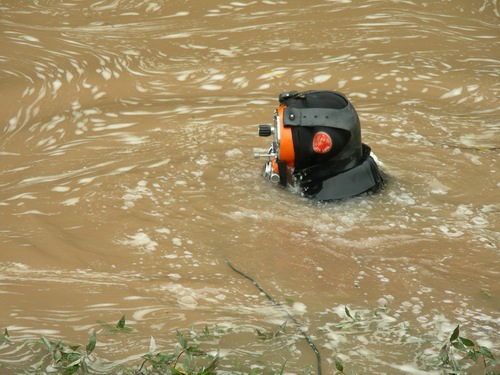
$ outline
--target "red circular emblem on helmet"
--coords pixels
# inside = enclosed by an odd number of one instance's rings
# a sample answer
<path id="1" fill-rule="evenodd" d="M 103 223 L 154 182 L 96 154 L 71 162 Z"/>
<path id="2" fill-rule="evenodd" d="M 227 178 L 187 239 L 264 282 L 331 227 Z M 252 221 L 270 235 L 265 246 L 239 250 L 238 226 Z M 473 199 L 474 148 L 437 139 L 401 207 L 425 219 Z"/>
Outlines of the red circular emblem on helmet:
<path id="1" fill-rule="evenodd" d="M 313 149 L 316 153 L 320 153 L 322 154 L 326 153 L 330 151 L 332 147 L 332 141 L 331 137 L 327 133 L 320 131 L 315 134 L 312 143 Z"/>

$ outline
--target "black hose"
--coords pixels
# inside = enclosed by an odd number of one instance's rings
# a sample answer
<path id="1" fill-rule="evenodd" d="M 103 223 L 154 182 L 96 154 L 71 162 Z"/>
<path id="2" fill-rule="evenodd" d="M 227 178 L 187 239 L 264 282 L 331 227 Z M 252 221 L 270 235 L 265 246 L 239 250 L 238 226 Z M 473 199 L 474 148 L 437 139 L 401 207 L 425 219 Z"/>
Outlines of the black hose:
<path id="1" fill-rule="evenodd" d="M 291 320 L 296 326 L 302 335 L 314 352 L 316 357 L 317 365 L 317 375 L 322 375 L 321 362 L 321 358 L 320 353 L 318 349 L 314 343 L 311 337 L 305 331 L 300 324 L 285 308 L 281 303 L 277 301 L 270 295 L 251 277 L 234 267 L 230 261 L 227 258 L 223 258 L 227 264 L 233 271 L 242 276 L 251 282 L 268 300 L 286 314 L 289 320 Z"/>

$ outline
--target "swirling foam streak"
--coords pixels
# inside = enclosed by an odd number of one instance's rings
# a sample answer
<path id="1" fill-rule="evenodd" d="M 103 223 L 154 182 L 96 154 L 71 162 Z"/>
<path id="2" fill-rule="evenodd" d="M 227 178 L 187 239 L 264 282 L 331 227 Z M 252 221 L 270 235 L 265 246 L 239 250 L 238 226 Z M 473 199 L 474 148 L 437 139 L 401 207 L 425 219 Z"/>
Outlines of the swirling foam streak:
<path id="1" fill-rule="evenodd" d="M 0 268 L 0 275 L 3 280 L 14 282 L 33 281 L 38 282 L 85 285 L 116 286 L 126 286 L 128 281 L 133 280 L 142 276 L 135 274 L 98 273 L 87 270 L 62 271 L 46 269 L 34 269 L 21 264 L 7 264 L 3 263 Z"/>
<path id="2" fill-rule="evenodd" d="M 93 172 L 93 171 L 116 163 L 118 161 L 110 161 L 102 163 L 92 166 L 86 166 L 80 169 L 56 175 L 44 176 L 39 176 L 27 178 L 20 181 L 15 184 L 17 187 L 22 186 L 26 186 L 38 184 L 42 184 L 48 182 L 52 182 L 62 180 L 68 178 L 72 179 L 73 178 L 85 176 Z"/>

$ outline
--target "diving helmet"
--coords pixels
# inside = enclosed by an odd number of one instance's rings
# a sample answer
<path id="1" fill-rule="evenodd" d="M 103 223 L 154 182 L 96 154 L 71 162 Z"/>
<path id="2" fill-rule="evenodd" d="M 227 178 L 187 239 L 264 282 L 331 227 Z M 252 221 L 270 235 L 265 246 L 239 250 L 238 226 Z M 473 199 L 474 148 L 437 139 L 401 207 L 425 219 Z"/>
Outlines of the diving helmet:
<path id="1" fill-rule="evenodd" d="M 346 198 L 377 190 L 383 186 L 385 178 L 370 148 L 361 142 L 361 131 L 359 118 L 353 106 L 343 93 L 333 91 L 316 90 L 300 92 L 294 91 L 280 93 L 279 98 L 279 106 L 274 112 L 274 125 L 259 125 L 259 136 L 265 137 L 274 135 L 274 139 L 267 153 L 255 155 L 268 158 L 263 169 L 263 176 L 284 186 L 290 185 L 298 187 L 303 196 L 320 201 L 328 201 Z"/>

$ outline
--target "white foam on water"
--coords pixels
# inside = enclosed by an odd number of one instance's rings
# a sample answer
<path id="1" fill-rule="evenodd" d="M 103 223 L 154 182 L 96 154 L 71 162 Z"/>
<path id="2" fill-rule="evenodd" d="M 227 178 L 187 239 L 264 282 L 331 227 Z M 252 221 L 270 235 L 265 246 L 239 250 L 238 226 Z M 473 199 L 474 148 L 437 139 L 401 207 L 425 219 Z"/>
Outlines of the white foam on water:
<path id="1" fill-rule="evenodd" d="M 137 183 L 136 187 L 132 188 L 126 188 L 125 193 L 122 197 L 124 204 L 123 209 L 127 209 L 131 208 L 135 206 L 135 201 L 136 201 L 145 197 L 150 197 L 154 195 L 148 187 L 147 189 L 147 181 L 142 180 Z"/>
<path id="2" fill-rule="evenodd" d="M 177 33 L 162 35 L 164 36 L 159 37 L 159 39 L 178 39 L 187 38 L 193 35 L 191 34 L 193 33 L 185 32 L 180 32 L 182 33 Z"/>
<path id="3" fill-rule="evenodd" d="M 368 94 L 363 93 L 359 92 L 352 92 L 348 95 L 351 97 L 368 98 Z"/>
<path id="4" fill-rule="evenodd" d="M 147 319 L 147 315 L 151 314 L 155 312 L 164 310 L 164 308 L 162 307 L 146 307 L 148 308 L 143 308 L 134 312 L 132 315 L 132 319 L 136 321 L 140 321 L 145 320 Z M 124 299 L 132 300 L 143 299 L 143 297 L 137 297 L 135 298 L 131 297 L 127 297 Z"/>
<path id="5" fill-rule="evenodd" d="M 43 212 L 39 210 L 27 210 L 27 211 L 15 214 L 17 216 L 31 215 L 50 216 L 55 216 L 59 214 L 60 214 L 60 212 L 54 213 L 49 213 Z"/>
<path id="6" fill-rule="evenodd" d="M 223 89 L 221 85 L 209 84 L 205 84 L 201 86 L 201 89 L 211 91 L 215 91 Z"/>
<path id="7" fill-rule="evenodd" d="M 243 153 L 241 150 L 237 149 L 233 148 L 235 149 L 231 149 L 225 152 L 226 157 L 231 157 L 229 158 L 238 157 L 244 154 Z"/>
<path id="8" fill-rule="evenodd" d="M 201 165 L 199 166 L 204 166 L 209 164 L 209 161 L 207 156 L 206 155 L 202 155 L 199 159 L 196 160 L 196 164 Z"/>
<path id="9" fill-rule="evenodd" d="M 133 123 L 118 123 L 106 125 L 104 123 L 100 124 L 98 124 L 91 129 L 95 132 L 98 132 L 108 130 L 113 130 L 127 128 L 138 124 L 135 122 L 131 122 Z"/>
<path id="10" fill-rule="evenodd" d="M 449 237 L 454 237 L 452 238 L 460 237 L 464 235 L 464 232 L 461 231 L 456 229 L 457 228 L 449 228 L 449 227 L 445 225 L 441 225 L 440 227 L 439 225 L 439 230 L 443 233 Z"/>
<path id="11" fill-rule="evenodd" d="M 157 11 L 161 9 L 161 5 L 159 3 L 153 2 L 148 4 L 146 8 L 146 12 L 148 13 L 152 13 Z"/>
<path id="12" fill-rule="evenodd" d="M 130 246 L 151 252 L 157 249 L 158 243 L 150 238 L 149 235 L 141 231 L 140 231 L 132 235 L 126 237 L 129 239 L 123 240 L 119 240 L 118 243 L 128 246 Z"/>
<path id="13" fill-rule="evenodd" d="M 256 1 L 252 1 L 247 3 L 237 2 L 231 2 L 230 5 L 237 7 L 245 7 L 247 6 L 256 4 Z"/>
<path id="14" fill-rule="evenodd" d="M 21 38 L 27 41 L 28 41 L 32 42 L 37 43 L 41 41 L 36 37 L 29 35 L 21 35 Z"/>
<path id="15" fill-rule="evenodd" d="M 54 81 L 53 80 L 52 85 L 53 93 L 56 93 L 62 86 L 62 82 L 58 79 Z"/>
<path id="16" fill-rule="evenodd" d="M 395 191 L 391 191 L 389 194 L 392 200 L 398 204 L 409 206 L 415 205 L 416 203 L 415 199 L 412 197 L 410 193 L 403 193 L 397 194 Z"/>
<path id="17" fill-rule="evenodd" d="M 80 200 L 80 198 L 78 197 L 74 198 L 71 198 L 66 200 L 62 202 L 63 205 L 68 206 L 73 206 L 77 204 Z"/>
<path id="18" fill-rule="evenodd" d="M 332 75 L 328 74 L 324 74 L 316 76 L 313 78 L 313 82 L 316 84 L 324 83 L 328 81 L 332 78 Z"/>
<path id="19" fill-rule="evenodd" d="M 441 96 L 440 99 L 446 99 L 458 96 L 462 94 L 463 89 L 462 87 L 458 87 L 456 88 L 451 90 Z"/>
<path id="20" fill-rule="evenodd" d="M 273 69 L 273 70 L 262 74 L 258 77 L 256 78 L 259 80 L 265 80 L 276 77 L 280 77 L 284 75 L 288 72 L 289 69 L 285 68 L 280 68 L 276 69 Z"/>
<path id="21" fill-rule="evenodd" d="M 431 193 L 437 195 L 446 195 L 448 194 L 447 190 L 440 188 L 435 189 L 431 190 Z"/>
<path id="22" fill-rule="evenodd" d="M 400 371 L 405 374 L 412 375 L 438 375 L 442 374 L 442 372 L 437 370 L 433 371 L 434 370 L 426 370 L 424 371 L 418 368 L 416 365 L 412 364 L 402 364 L 402 365 L 391 363 L 385 363 L 389 366 L 395 369 Z"/>
<path id="23" fill-rule="evenodd" d="M 307 307 L 304 303 L 298 302 L 294 302 L 292 306 L 293 313 L 302 315 L 307 313 Z"/>
<path id="24" fill-rule="evenodd" d="M 198 302 L 193 296 L 187 295 L 183 296 L 182 296 L 177 299 L 178 303 L 186 308 L 189 308 L 194 309 L 198 304 Z"/>
<path id="25" fill-rule="evenodd" d="M 55 192 L 67 192 L 71 190 L 71 188 L 67 186 L 57 186 L 51 189 L 51 190 Z"/>
<path id="26" fill-rule="evenodd" d="M 85 177 L 87 178 L 82 178 L 78 180 L 78 183 L 81 184 L 85 185 L 88 184 L 92 183 L 97 177 Z"/>
<path id="27" fill-rule="evenodd" d="M 171 230 L 170 229 L 165 227 L 160 227 L 162 228 L 158 228 L 154 230 L 158 233 L 169 235 L 171 232 Z"/>
<path id="28" fill-rule="evenodd" d="M 37 193 L 27 192 L 25 193 L 19 194 L 9 198 L 7 198 L 8 201 L 12 200 L 25 199 L 37 199 L 37 198 L 35 194 Z"/>
<path id="29" fill-rule="evenodd" d="M 127 296 L 122 299 L 127 300 L 142 300 L 147 299 L 147 297 L 141 296 Z"/>

